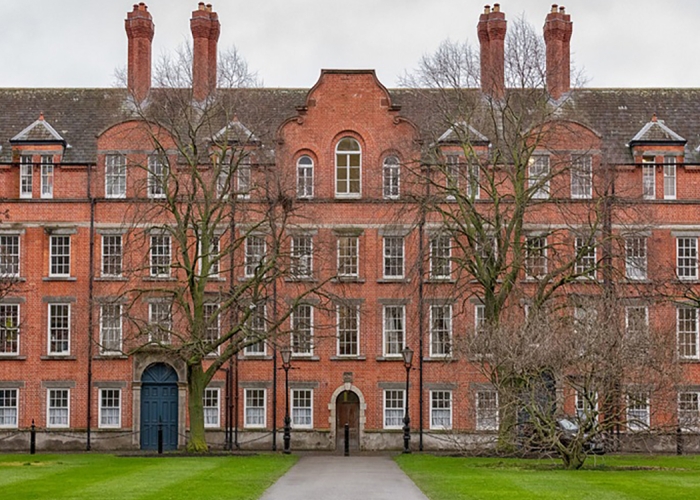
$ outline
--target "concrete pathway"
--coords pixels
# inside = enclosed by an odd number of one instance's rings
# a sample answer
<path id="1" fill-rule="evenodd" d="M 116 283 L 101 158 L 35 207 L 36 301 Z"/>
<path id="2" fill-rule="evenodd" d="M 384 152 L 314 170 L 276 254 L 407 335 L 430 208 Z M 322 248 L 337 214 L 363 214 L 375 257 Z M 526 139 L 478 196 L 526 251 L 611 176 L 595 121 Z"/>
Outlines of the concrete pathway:
<path id="1" fill-rule="evenodd" d="M 429 500 L 389 456 L 358 456 L 354 457 L 326 456 L 303 456 L 287 473 L 264 493 L 260 500 Z"/>

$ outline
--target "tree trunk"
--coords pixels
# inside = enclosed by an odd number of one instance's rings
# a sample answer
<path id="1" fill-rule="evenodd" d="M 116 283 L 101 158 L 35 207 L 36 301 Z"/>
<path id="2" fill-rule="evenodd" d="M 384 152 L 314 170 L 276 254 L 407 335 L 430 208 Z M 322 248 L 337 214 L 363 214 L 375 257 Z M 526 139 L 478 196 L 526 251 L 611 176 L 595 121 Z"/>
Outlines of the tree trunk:
<path id="1" fill-rule="evenodd" d="M 193 453 L 205 453 L 209 450 L 206 440 L 204 424 L 203 398 L 205 386 L 205 377 L 201 362 L 192 365 L 188 365 L 188 407 L 190 430 L 189 439 L 187 445 L 187 451 Z"/>

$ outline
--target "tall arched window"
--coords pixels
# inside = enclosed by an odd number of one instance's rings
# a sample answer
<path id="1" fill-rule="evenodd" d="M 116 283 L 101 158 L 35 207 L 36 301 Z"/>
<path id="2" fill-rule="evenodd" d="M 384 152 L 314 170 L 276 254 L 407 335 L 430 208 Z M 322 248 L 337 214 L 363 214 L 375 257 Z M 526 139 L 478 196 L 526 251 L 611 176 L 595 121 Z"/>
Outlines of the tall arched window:
<path id="1" fill-rule="evenodd" d="M 309 198 L 313 197 L 313 186 L 314 182 L 313 175 L 313 161 L 309 156 L 305 155 L 299 158 L 297 162 L 297 198 Z"/>
<path id="2" fill-rule="evenodd" d="M 383 197 L 386 199 L 394 199 L 399 197 L 400 193 L 400 166 L 399 159 L 395 156 L 388 156 L 383 163 Z"/>
<path id="3" fill-rule="evenodd" d="M 336 196 L 341 197 L 359 197 L 361 193 L 361 149 L 359 143 L 353 138 L 346 137 L 339 141 L 336 148 Z"/>

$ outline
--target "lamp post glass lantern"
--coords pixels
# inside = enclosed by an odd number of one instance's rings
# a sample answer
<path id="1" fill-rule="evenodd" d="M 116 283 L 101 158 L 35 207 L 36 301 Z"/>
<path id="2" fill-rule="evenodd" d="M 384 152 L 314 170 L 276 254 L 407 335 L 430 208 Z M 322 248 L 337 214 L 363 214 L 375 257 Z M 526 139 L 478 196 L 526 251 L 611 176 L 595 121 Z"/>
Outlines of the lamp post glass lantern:
<path id="1" fill-rule="evenodd" d="M 284 444 L 283 453 L 288 454 L 290 453 L 291 428 L 291 422 L 289 410 L 289 378 L 288 376 L 291 365 L 291 351 L 288 347 L 281 350 L 282 364 L 285 374 L 285 410 L 284 425 L 283 438 Z"/>
<path id="2" fill-rule="evenodd" d="M 406 371 L 405 409 L 403 432 L 403 438 L 404 444 L 403 453 L 410 453 L 410 428 L 409 405 L 409 384 L 410 372 L 412 364 L 413 352 L 409 347 L 405 347 L 402 354 Z"/>

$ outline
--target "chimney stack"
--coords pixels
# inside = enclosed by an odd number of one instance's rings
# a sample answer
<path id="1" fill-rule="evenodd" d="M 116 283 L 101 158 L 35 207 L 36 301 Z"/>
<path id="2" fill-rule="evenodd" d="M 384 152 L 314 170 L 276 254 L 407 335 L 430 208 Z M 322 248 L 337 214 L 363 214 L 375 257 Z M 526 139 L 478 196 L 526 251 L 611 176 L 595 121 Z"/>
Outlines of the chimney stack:
<path id="1" fill-rule="evenodd" d="M 484 12 L 480 17 L 477 29 L 480 45 L 481 84 L 482 90 L 485 94 L 498 98 L 503 97 L 505 91 L 504 60 L 504 46 L 507 24 L 504 13 L 500 11 L 500 4 L 495 3 L 492 9 L 488 4 L 484 8 Z"/>
<path id="2" fill-rule="evenodd" d="M 544 27 L 544 36 L 546 47 L 546 83 L 549 94 L 554 100 L 558 99 L 565 93 L 570 91 L 570 40 L 572 35 L 573 25 L 570 19 L 570 15 L 565 13 L 565 7 L 558 7 L 555 3 L 547 15 Z"/>
<path id="3" fill-rule="evenodd" d="M 220 32 L 220 25 L 217 14 L 212 11 L 212 5 L 200 2 L 197 10 L 193 11 L 190 25 L 193 38 L 193 63 L 192 74 L 193 96 L 196 101 L 200 102 L 204 100 L 215 90 L 217 83 L 217 45 Z"/>
<path id="4" fill-rule="evenodd" d="M 128 50 L 127 87 L 129 92 L 137 102 L 141 102 L 146 98 L 151 86 L 151 47 L 154 34 L 154 24 L 145 4 L 142 2 L 133 6 L 133 11 L 127 13 L 125 24 L 128 40 Z"/>

